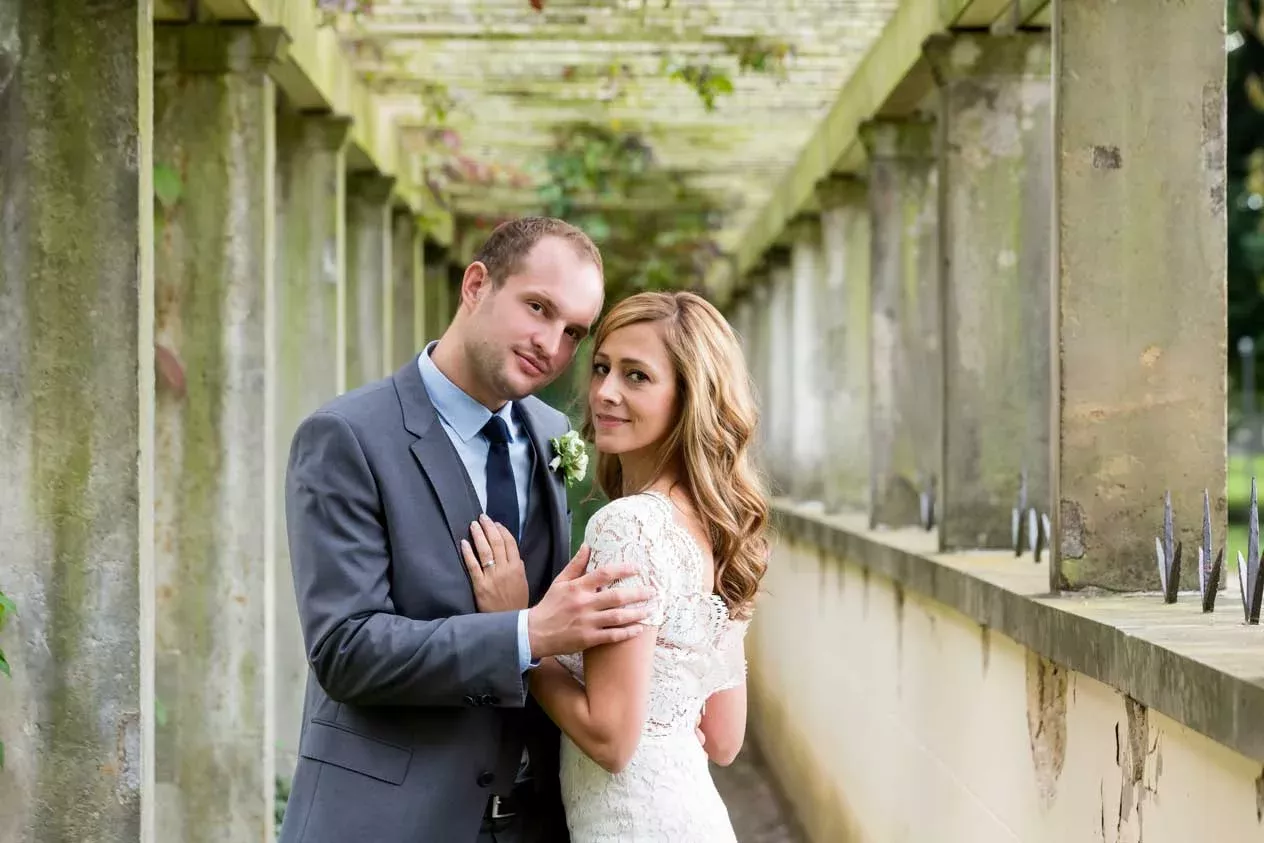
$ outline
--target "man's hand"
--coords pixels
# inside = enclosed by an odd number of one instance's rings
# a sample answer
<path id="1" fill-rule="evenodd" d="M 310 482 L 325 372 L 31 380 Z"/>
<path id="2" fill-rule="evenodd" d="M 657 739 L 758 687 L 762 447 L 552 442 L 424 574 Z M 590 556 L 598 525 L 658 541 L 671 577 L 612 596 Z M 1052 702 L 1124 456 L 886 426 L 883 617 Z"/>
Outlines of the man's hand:
<path id="1" fill-rule="evenodd" d="M 529 591 L 524 567 L 514 538 L 505 527 L 493 521 L 484 514 L 471 524 L 472 547 L 468 540 L 461 540 L 461 552 L 472 581 L 478 611 L 485 613 L 526 609 L 529 601 Z"/>
<path id="2" fill-rule="evenodd" d="M 550 656 L 580 652 L 596 646 L 624 641 L 640 634 L 645 628 L 640 622 L 650 615 L 650 606 L 629 607 L 629 604 L 642 603 L 651 599 L 655 593 L 653 589 L 642 587 L 607 589 L 611 583 L 637 573 L 637 566 L 631 563 L 612 564 L 584 574 L 590 551 L 585 544 L 554 582 L 539 604 L 529 610 L 528 627 L 532 659 L 537 660 Z"/>

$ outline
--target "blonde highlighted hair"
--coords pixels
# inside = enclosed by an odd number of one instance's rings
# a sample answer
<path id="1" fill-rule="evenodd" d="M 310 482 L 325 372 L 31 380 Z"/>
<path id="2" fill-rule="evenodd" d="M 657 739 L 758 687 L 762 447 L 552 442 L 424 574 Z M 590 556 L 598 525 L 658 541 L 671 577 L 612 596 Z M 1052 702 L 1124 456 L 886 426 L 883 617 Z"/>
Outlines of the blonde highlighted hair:
<path id="1" fill-rule="evenodd" d="M 768 509 L 764 485 L 753 465 L 750 451 L 759 419 L 751 381 L 737 337 L 718 310 L 703 298 L 690 292 L 646 292 L 627 297 L 613 307 L 599 325 L 593 343 L 594 354 L 612 332 L 634 324 L 652 323 L 658 326 L 676 375 L 678 420 L 665 439 L 656 476 L 673 461 L 682 466 L 682 481 L 708 531 L 716 566 L 715 588 L 734 618 L 749 618 L 760 582 L 766 570 Z M 598 454 L 595 481 L 611 501 L 625 494 L 619 459 L 616 455 Z M 589 441 L 595 440 L 591 406 L 586 406 L 581 434 Z"/>

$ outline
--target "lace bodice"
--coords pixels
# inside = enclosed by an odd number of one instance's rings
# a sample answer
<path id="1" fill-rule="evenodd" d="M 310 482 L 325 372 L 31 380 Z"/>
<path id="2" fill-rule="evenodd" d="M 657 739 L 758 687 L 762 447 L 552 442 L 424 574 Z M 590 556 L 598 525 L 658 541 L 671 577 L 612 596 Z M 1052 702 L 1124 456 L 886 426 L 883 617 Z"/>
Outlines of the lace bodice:
<path id="1" fill-rule="evenodd" d="M 657 593 L 645 624 L 658 627 L 644 734 L 657 735 L 684 729 L 692 735 L 703 703 L 714 692 L 739 685 L 745 678 L 745 661 L 742 645 L 748 622 L 729 619 L 727 607 L 719 596 L 706 590 L 706 564 L 710 564 L 690 532 L 675 520 L 673 504 L 663 495 L 654 491 L 618 499 L 598 512 L 588 524 L 584 538 L 591 550 L 589 569 L 624 561 L 634 563 L 642 573 L 613 583 L 612 588 L 649 584 Z M 582 682 L 582 654 L 558 658 Z"/>
<path id="2" fill-rule="evenodd" d="M 563 738 L 562 786 L 573 843 L 630 843 L 707 841 L 711 843 L 733 839 L 726 811 L 713 786 L 704 753 L 694 732 L 706 700 L 713 694 L 744 682 L 746 667 L 742 642 L 749 622 L 731 620 L 723 600 L 706 588 L 709 561 L 687 528 L 676 521 L 671 500 L 656 491 L 620 498 L 600 510 L 588 523 L 584 540 L 591 550 L 589 570 L 619 562 L 632 562 L 640 573 L 612 584 L 612 589 L 646 584 L 656 589 L 645 624 L 657 628 L 645 722 L 636 753 L 626 769 L 612 776 Z M 584 677 L 582 653 L 558 658 L 581 683 Z"/>

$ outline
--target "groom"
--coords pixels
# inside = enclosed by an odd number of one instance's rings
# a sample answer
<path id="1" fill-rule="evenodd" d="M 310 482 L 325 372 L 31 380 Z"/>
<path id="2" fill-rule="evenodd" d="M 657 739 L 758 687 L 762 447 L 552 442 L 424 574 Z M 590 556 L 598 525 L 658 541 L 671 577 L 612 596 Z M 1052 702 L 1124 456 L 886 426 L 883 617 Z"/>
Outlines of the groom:
<path id="1" fill-rule="evenodd" d="M 570 429 L 565 417 L 531 395 L 563 372 L 600 311 L 604 296 L 601 257 L 587 235 L 560 220 L 527 217 L 498 226 L 463 275 L 458 312 L 442 337 L 392 376 L 341 396 L 306 419 L 294 434 L 286 480 L 286 516 L 295 588 L 309 664 L 298 764 L 280 838 L 281 843 L 550 843 L 567 840 L 558 784 L 559 733 L 525 692 L 525 674 L 539 658 L 630 638 L 646 610 L 627 606 L 651 596 L 638 589 L 603 589 L 628 571 L 614 565 L 585 575 L 585 548 L 567 565 L 570 531 L 565 488 L 548 441 Z M 522 612 L 521 578 L 475 596 L 459 547 L 483 512 L 518 538 L 531 609 Z"/>

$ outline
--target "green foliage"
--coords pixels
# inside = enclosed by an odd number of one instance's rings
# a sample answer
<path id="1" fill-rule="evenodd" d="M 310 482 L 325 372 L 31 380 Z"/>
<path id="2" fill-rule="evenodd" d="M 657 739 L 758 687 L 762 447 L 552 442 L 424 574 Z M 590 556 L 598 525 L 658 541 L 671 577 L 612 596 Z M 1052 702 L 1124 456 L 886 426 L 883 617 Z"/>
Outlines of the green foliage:
<path id="1" fill-rule="evenodd" d="M 725 38 L 724 44 L 727 53 L 736 58 L 739 73 L 759 73 L 784 78 L 786 74 L 786 59 L 794 53 L 792 47 L 787 43 L 754 36 Z M 671 79 L 684 83 L 694 89 L 708 112 L 714 111 L 719 97 L 732 95 L 736 90 L 731 76 L 718 66 L 711 64 L 678 63 L 669 58 L 664 58 L 661 71 Z"/>
<path id="2" fill-rule="evenodd" d="M 1237 341 L 1245 336 L 1254 337 L 1259 348 L 1264 339 L 1264 22 L 1261 18 L 1260 0 L 1229 0 L 1227 7 L 1229 30 L 1241 38 L 1241 44 L 1227 55 L 1228 137 L 1227 141 L 1228 307 L 1229 366 L 1232 379 L 1240 380 Z"/>
<path id="3" fill-rule="evenodd" d="M 717 97 L 734 93 L 734 84 L 728 75 L 710 65 L 685 64 L 687 65 L 671 68 L 668 78 L 683 82 L 694 89 L 708 112 L 715 110 Z"/>
<path id="4" fill-rule="evenodd" d="M 157 162 L 153 169 L 153 184 L 155 197 L 164 210 L 169 211 L 177 205 L 183 196 L 184 185 L 180 174 L 171 166 Z"/>
<path id="5" fill-rule="evenodd" d="M 626 194 L 636 180 L 646 174 L 653 165 L 652 152 L 636 135 L 618 132 L 593 124 L 580 124 L 558 132 L 554 147 L 546 155 L 545 168 L 549 179 L 539 188 L 540 198 L 551 216 L 564 218 L 573 214 L 577 197 L 594 194 L 605 196 Z M 596 233 L 589 231 L 590 236 L 599 239 Z"/>
<path id="6" fill-rule="evenodd" d="M 3 630 L 10 615 L 16 614 L 16 605 L 12 599 L 0 591 L 0 630 Z M 11 678 L 11 669 L 4 652 L 0 648 L 0 673 Z M 4 755 L 4 743 L 0 740 L 0 770 L 4 769 L 5 760 Z"/>
<path id="7" fill-rule="evenodd" d="M 288 801 L 291 791 L 291 782 L 289 778 L 277 775 L 275 779 L 274 816 L 275 833 L 279 838 Z"/>
<path id="8" fill-rule="evenodd" d="M 712 236 L 721 218 L 713 199 L 688 186 L 682 175 L 663 168 L 655 159 L 652 148 L 638 135 L 595 123 L 581 123 L 559 128 L 543 164 L 546 177 L 537 190 L 543 212 L 566 220 L 582 228 L 601 247 L 612 302 L 636 290 L 699 287 L 709 261 L 719 253 Z M 482 220 L 483 226 L 492 226 L 499 220 Z M 652 202 L 652 209 L 637 206 Z"/>

